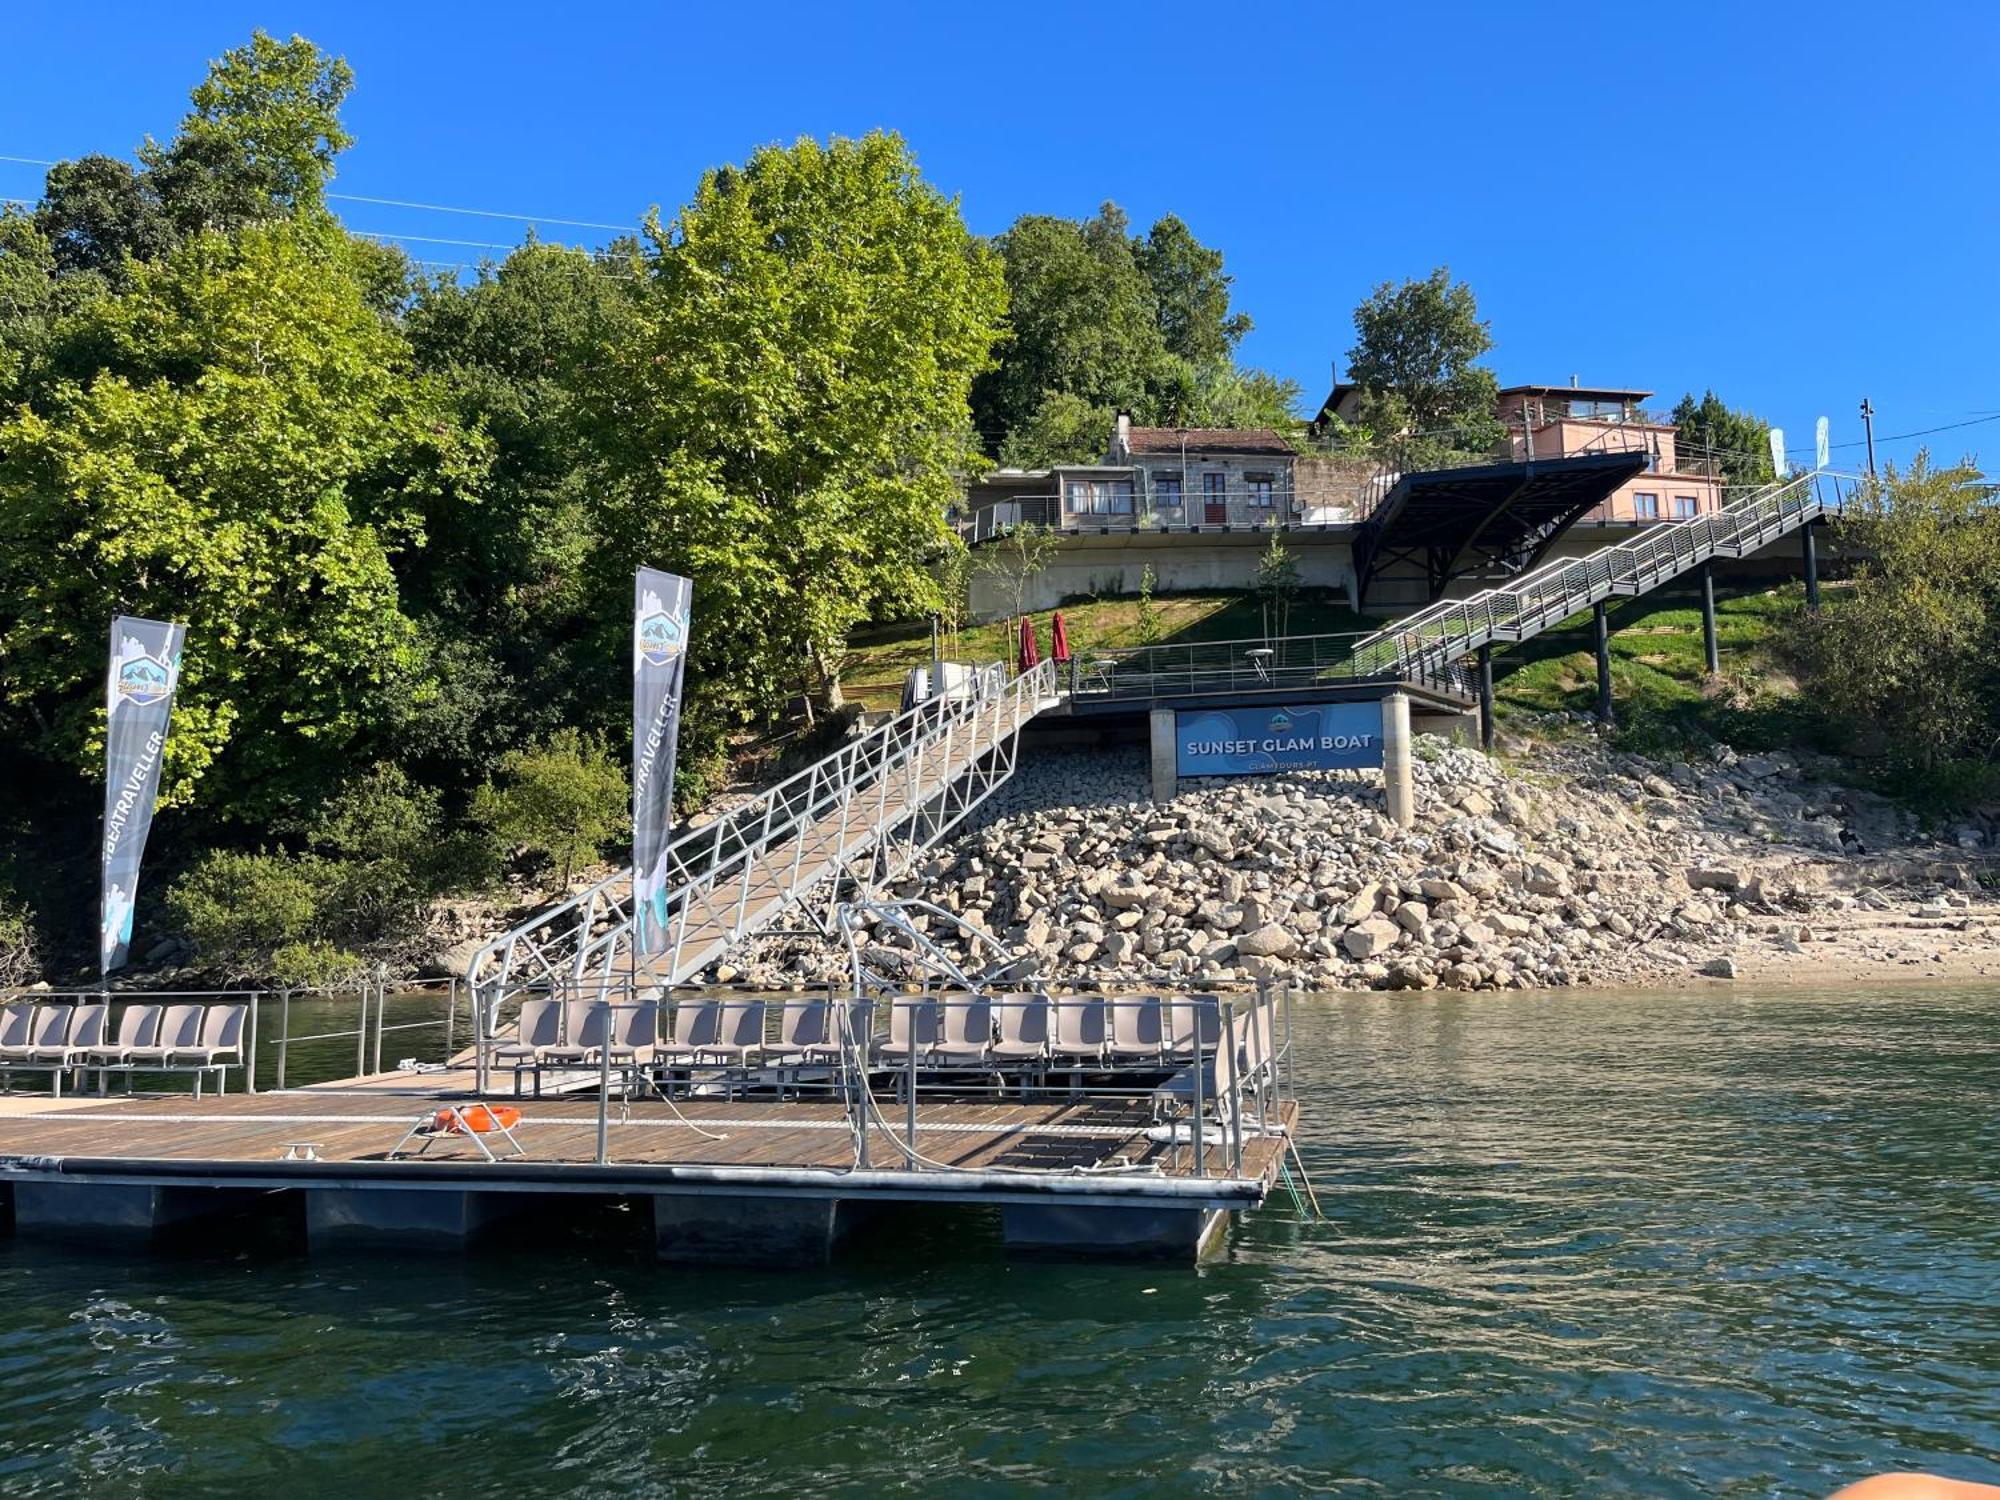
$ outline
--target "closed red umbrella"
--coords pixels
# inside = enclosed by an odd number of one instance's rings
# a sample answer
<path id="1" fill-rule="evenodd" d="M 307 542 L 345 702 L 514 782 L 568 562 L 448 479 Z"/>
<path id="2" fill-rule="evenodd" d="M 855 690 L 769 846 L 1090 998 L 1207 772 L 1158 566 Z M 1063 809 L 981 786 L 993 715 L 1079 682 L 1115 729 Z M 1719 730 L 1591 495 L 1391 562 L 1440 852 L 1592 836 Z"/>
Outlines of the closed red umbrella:
<path id="1" fill-rule="evenodd" d="M 1052 633 L 1051 660 L 1058 664 L 1065 664 L 1071 659 L 1071 652 L 1067 638 L 1065 621 L 1061 612 L 1057 610 L 1052 619 Z"/>
<path id="2" fill-rule="evenodd" d="M 1034 625 L 1031 617 L 1023 617 L 1020 628 L 1020 647 L 1019 662 L 1021 671 L 1026 672 L 1039 664 L 1040 654 Z"/>

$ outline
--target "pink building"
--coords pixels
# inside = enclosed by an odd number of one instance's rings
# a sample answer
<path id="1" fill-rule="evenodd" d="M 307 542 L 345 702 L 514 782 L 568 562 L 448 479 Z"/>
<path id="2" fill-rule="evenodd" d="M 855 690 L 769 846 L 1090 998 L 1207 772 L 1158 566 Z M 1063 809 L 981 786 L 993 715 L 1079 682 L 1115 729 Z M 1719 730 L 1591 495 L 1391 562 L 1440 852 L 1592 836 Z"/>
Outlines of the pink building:
<path id="1" fill-rule="evenodd" d="M 1643 525 L 1717 511 L 1723 506 L 1723 480 L 1710 459 L 1680 454 L 1676 426 L 1641 405 L 1654 393 L 1641 390 L 1524 385 L 1501 390 L 1496 412 L 1508 430 L 1509 455 L 1514 461 L 1607 452 L 1643 452 L 1648 458 L 1648 469 L 1616 490 L 1609 499 L 1580 518 L 1582 523 Z"/>

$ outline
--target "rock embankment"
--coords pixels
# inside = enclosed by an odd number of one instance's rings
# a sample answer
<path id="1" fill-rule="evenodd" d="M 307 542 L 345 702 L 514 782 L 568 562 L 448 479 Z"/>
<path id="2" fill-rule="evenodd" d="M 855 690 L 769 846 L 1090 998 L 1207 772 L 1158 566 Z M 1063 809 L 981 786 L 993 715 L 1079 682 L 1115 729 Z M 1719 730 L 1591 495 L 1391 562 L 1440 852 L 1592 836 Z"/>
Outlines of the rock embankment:
<path id="1" fill-rule="evenodd" d="M 1152 803 L 1137 752 L 1035 756 L 987 808 L 979 825 L 930 855 L 895 894 L 925 896 L 1036 959 L 1046 976 L 1075 982 L 1184 983 L 1273 978 L 1319 989 L 1489 989 L 1632 983 L 1769 971 L 1802 978 L 1817 959 L 1833 973 L 1863 962 L 2000 967 L 1974 865 L 1990 849 L 1994 830 L 1969 824 L 1946 845 L 1920 839 L 1909 817 L 1878 797 L 1838 786 L 1790 755 L 1739 756 L 1721 746 L 1706 763 L 1662 765 L 1614 752 L 1586 736 L 1497 759 L 1435 739 L 1418 741 L 1416 822 L 1405 831 L 1388 819 L 1376 778 L 1322 773 L 1193 785 L 1167 804 Z M 811 982 L 840 972 L 838 957 L 824 945 L 772 939 L 732 956 L 713 977 L 767 983 Z"/>

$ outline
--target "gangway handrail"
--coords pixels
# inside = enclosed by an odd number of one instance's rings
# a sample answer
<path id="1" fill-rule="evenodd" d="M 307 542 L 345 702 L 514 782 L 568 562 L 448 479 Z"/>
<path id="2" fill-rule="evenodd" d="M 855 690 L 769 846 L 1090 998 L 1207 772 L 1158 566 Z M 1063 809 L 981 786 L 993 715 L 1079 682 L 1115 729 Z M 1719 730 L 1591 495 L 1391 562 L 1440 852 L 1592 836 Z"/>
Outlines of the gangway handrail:
<path id="1" fill-rule="evenodd" d="M 1817 469 L 1768 486 L 1724 509 L 1651 527 L 1634 541 L 1547 564 L 1507 584 L 1460 600 L 1440 601 L 1357 642 L 1353 656 L 1358 671 L 1419 674 L 1464 656 L 1495 640 L 1524 641 L 1575 613 L 1620 592 L 1643 593 L 1731 549 L 1739 558 L 1843 505 L 1861 477 Z"/>
<path id="2" fill-rule="evenodd" d="M 691 896 L 741 872 L 746 877 L 746 894 L 731 930 L 759 919 L 747 909 L 747 876 L 760 855 L 807 831 L 823 816 L 851 805 L 863 790 L 885 790 L 864 843 L 876 847 L 890 833 L 887 785 L 908 770 L 915 805 L 897 804 L 895 821 L 906 821 L 936 795 L 914 774 L 918 762 L 935 746 L 951 749 L 960 730 L 968 731 L 971 756 L 961 769 L 947 756 L 947 771 L 962 775 L 1055 696 L 1054 665 L 1044 662 L 1010 679 L 1000 662 L 983 667 L 971 677 L 971 692 L 918 704 L 749 799 L 729 812 L 672 840 L 665 851 L 670 925 L 681 923 L 673 941 L 684 935 Z M 604 984 L 631 926 L 629 896 L 633 875 L 629 865 L 488 942 L 471 958 L 466 974 L 477 1004 L 488 1020 L 504 998 L 532 990 L 573 989 L 592 975 Z M 809 886 L 825 873 L 804 870 L 796 858 L 777 892 L 778 906 L 760 915 L 766 921 L 797 896 L 801 879 Z M 848 859 L 868 851 L 842 844 L 840 854 Z"/>

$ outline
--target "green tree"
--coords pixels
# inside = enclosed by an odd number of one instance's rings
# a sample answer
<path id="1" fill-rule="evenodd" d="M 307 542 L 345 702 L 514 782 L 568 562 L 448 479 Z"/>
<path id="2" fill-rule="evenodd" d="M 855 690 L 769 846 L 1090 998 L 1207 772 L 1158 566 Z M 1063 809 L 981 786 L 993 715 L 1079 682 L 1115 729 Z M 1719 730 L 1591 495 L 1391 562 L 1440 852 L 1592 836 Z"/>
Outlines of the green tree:
<path id="1" fill-rule="evenodd" d="M 42 200 L 35 210 L 35 226 L 48 240 L 55 269 L 60 275 L 94 271 L 113 281 L 122 280 L 125 259 L 152 260 L 167 248 L 171 237 L 150 184 L 130 164 L 102 155 L 89 155 L 53 166 L 47 176 Z"/>
<path id="2" fill-rule="evenodd" d="M 1497 382 L 1491 371 L 1475 362 L 1492 344 L 1488 323 L 1479 318 L 1475 296 L 1467 283 L 1452 281 L 1447 267 L 1439 267 L 1423 279 L 1381 284 L 1354 311 L 1357 342 L 1348 352 L 1349 379 L 1363 389 L 1362 422 L 1378 432 L 1447 442 L 1454 449 L 1474 451 L 1491 446 L 1503 433 L 1495 417 Z"/>
<path id="3" fill-rule="evenodd" d="M 476 506 L 449 509 L 432 517 L 426 547 L 397 559 L 406 609 L 418 616 L 427 690 L 399 731 L 405 761 L 452 785 L 476 784 L 491 775 L 499 751 L 570 723 L 611 733 L 628 690 L 627 666 L 604 624 L 623 619 L 621 605 L 597 577 L 591 560 L 605 542 L 601 497 L 609 485 L 600 412 L 616 411 L 617 393 L 603 388 L 606 353 L 632 338 L 636 290 L 630 252 L 605 256 L 531 241 L 466 283 L 439 277 L 420 288 L 405 323 L 418 366 L 444 383 L 463 427 L 486 433 L 494 454 Z"/>
<path id="4" fill-rule="evenodd" d="M 273 978 L 292 983 L 311 983 L 332 977 L 330 971 L 353 965 L 351 957 L 339 953 L 318 934 L 332 892 L 328 872 L 321 860 L 295 854 L 217 849 L 203 854 L 168 890 L 165 903 L 169 921 L 188 940 L 195 963 L 229 984 Z"/>
<path id="5" fill-rule="evenodd" d="M 600 598 L 629 597 L 629 567 L 638 560 L 678 567 L 694 580 L 695 626 L 688 664 L 694 689 L 684 732 L 712 747 L 732 723 L 802 687 L 811 701 L 834 704 L 846 634 L 862 620 L 922 614 L 939 602 L 930 564 L 952 540 L 944 519 L 973 453 L 965 403 L 999 332 L 1004 293 L 995 257 L 967 234 L 957 204 L 924 183 L 906 145 L 890 133 L 760 149 L 745 166 L 712 170 L 672 226 L 650 225 L 634 335 L 615 351 L 618 483 L 610 488 L 597 561 L 616 564 Z"/>
<path id="6" fill-rule="evenodd" d="M 1684 395 L 1671 414 L 1677 429 L 1676 448 L 1680 460 L 1712 458 L 1728 484 L 1735 486 L 1759 486 L 1776 480 L 1769 453 L 1769 425 L 1749 412 L 1730 408 L 1710 388 L 1698 402 L 1690 393 Z"/>
<path id="7" fill-rule="evenodd" d="M 412 626 L 400 610 L 392 557 L 422 543 L 428 518 L 466 502 L 483 469 L 483 445 L 459 430 L 436 390 L 413 376 L 404 342 L 366 305 L 337 226 L 304 220 L 191 239 L 158 264 L 135 266 L 129 292 L 93 301 L 59 327 L 57 339 L 102 361 L 89 378 L 58 381 L 39 410 L 20 410 L 0 428 L 0 696 L 4 726 L 39 753 L 88 773 L 95 767 L 104 622 L 120 610 L 187 621 L 190 641 L 162 785 L 168 803 L 200 801 L 222 816 L 251 823 L 315 804 L 357 745 L 382 731 L 417 667 Z"/>
<path id="8" fill-rule="evenodd" d="M 1199 368 L 1229 365 L 1240 341 L 1253 325 L 1249 316 L 1229 310 L 1232 278 L 1223 272 L 1223 253 L 1202 245 L 1178 216 L 1168 214 L 1155 222 L 1143 240 L 1134 240 L 1134 258 L 1151 287 L 1156 305 L 1156 318 L 1167 352 Z"/>
<path id="9" fill-rule="evenodd" d="M 542 746 L 511 751 L 501 758 L 499 783 L 481 788 L 472 812 L 504 844 L 521 849 L 541 861 L 556 875 L 555 890 L 567 889 L 576 866 L 596 860 L 628 818 L 630 792 L 624 770 L 599 741 L 568 727 L 557 731 Z"/>
<path id="10" fill-rule="evenodd" d="M 1056 390 L 1047 394 L 1022 425 L 1009 432 L 1000 446 L 999 459 L 1004 466 L 1038 468 L 1059 464 L 1100 462 L 1109 447 L 1117 413 L 1114 407 L 1095 405 L 1084 397 Z"/>
<path id="11" fill-rule="evenodd" d="M 1094 218 L 1082 222 L 1040 215 L 1022 216 L 994 242 L 1004 263 L 1010 336 L 995 367 L 974 385 L 972 412 L 982 437 L 995 452 L 1015 430 L 1026 428 L 1043 402 L 1057 393 L 1100 410 L 1130 409 L 1149 416 L 1149 395 L 1168 357 L 1153 287 L 1135 255 L 1124 213 L 1108 202 Z M 1016 445 L 1014 450 L 1027 462 L 1046 461 Z M 1100 430 L 1099 451 L 1109 435 L 1107 422 Z"/>
<path id="12" fill-rule="evenodd" d="M 247 45 L 226 52 L 192 94 L 192 108 L 168 147 L 148 142 L 139 151 L 163 213 L 181 236 L 238 228 L 301 210 L 319 210 L 337 155 L 352 141 L 339 121 L 339 109 L 354 81 L 349 67 L 297 34 L 283 44 L 259 29 Z"/>
<path id="13" fill-rule="evenodd" d="M 1937 468 L 1921 453 L 1905 472 L 1890 466 L 1882 482 L 1850 504 L 1839 523 L 1845 549 L 1865 560 L 1847 601 L 1800 617 L 1798 629 L 1807 696 L 1848 732 L 1877 733 L 1888 741 L 1893 779 L 1901 791 L 1948 802 L 1993 795 L 1995 755 L 2000 755 L 2000 515 L 1991 486 L 1969 462 Z"/>
<path id="14" fill-rule="evenodd" d="M 39 385 L 45 371 L 59 304 L 55 259 L 49 241 L 29 216 L 10 210 L 0 211 L 0 412 L 27 400 L 31 391 Z"/>

